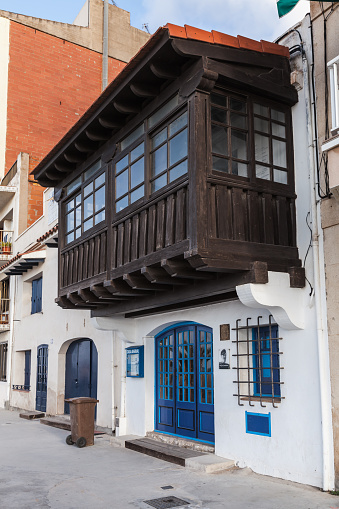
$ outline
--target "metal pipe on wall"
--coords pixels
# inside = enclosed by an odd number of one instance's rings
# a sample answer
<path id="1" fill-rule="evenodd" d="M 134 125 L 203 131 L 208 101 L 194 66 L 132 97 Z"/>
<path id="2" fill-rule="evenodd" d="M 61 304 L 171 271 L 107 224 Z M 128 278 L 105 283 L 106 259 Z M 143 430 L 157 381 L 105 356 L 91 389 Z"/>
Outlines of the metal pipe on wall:
<path id="1" fill-rule="evenodd" d="M 109 9 L 108 0 L 104 0 L 103 19 L 103 43 L 102 66 L 102 91 L 106 88 L 108 84 L 108 36 L 109 14 Z"/>

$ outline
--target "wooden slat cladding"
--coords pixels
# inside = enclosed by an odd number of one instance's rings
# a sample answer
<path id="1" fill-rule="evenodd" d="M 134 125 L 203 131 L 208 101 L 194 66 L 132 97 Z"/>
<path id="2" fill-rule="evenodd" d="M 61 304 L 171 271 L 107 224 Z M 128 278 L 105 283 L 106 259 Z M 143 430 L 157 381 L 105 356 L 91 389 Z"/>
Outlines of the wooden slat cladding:
<path id="1" fill-rule="evenodd" d="M 209 219 L 209 237 L 230 240 L 234 240 L 285 246 L 296 247 L 295 223 L 294 219 L 295 209 L 294 198 L 265 193 L 221 184 L 210 184 L 209 189 L 209 209 L 208 213 Z"/>
<path id="2" fill-rule="evenodd" d="M 187 219 L 188 215 L 187 204 L 187 188 L 182 188 L 164 198 L 160 199 L 156 203 L 152 203 L 149 207 L 121 222 L 113 226 L 112 239 L 113 244 L 112 255 L 112 268 L 116 268 L 165 248 L 167 248 L 186 239 L 187 237 Z"/>
<path id="3" fill-rule="evenodd" d="M 65 252 L 61 254 L 61 289 L 89 278 L 96 276 L 107 271 L 107 231 L 99 233 L 95 236 L 84 241 L 82 244 L 72 247 Z"/>

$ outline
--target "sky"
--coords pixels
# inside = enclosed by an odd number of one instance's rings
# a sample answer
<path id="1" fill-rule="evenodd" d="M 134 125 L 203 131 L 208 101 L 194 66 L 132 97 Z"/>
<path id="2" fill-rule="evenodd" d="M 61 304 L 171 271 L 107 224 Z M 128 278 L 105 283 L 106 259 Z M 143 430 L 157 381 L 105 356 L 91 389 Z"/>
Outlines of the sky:
<path id="1" fill-rule="evenodd" d="M 114 0 L 117 6 L 131 12 L 131 25 L 141 29 L 146 22 L 151 33 L 155 32 L 157 28 L 169 22 L 182 26 L 186 24 L 210 31 L 211 29 L 233 35 L 240 35 L 258 40 L 263 39 L 271 42 L 304 17 L 309 8 L 310 2 L 306 0 L 300 0 L 293 11 L 279 20 L 276 5 L 276 0 L 168 0 L 164 1 L 148 0 Z M 27 15 L 68 23 L 72 23 L 86 0 L 0 0 L 0 9 Z"/>

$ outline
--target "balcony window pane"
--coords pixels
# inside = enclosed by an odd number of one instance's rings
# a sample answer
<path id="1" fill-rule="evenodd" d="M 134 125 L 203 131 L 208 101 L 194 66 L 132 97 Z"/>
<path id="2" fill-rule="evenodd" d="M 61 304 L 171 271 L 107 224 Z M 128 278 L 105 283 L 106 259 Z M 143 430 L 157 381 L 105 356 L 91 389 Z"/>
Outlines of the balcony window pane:
<path id="1" fill-rule="evenodd" d="M 187 173 L 187 158 L 186 160 L 182 162 L 178 165 L 173 168 L 169 173 L 169 181 L 171 182 L 178 178 Z"/>
<path id="2" fill-rule="evenodd" d="M 167 144 L 165 144 L 155 151 L 152 155 L 152 176 L 158 175 L 167 169 Z"/>
<path id="3" fill-rule="evenodd" d="M 230 108 L 233 110 L 238 111 L 236 112 L 246 113 L 246 103 L 243 101 L 238 100 L 233 98 L 231 98 L 230 101 Z"/>
<path id="4" fill-rule="evenodd" d="M 76 229 L 75 232 L 75 238 L 78 239 L 81 235 L 81 227 L 80 227 Z"/>
<path id="5" fill-rule="evenodd" d="M 269 133 L 269 121 L 256 117 L 254 117 L 254 126 L 255 130 L 260 131 L 267 133 Z"/>
<path id="6" fill-rule="evenodd" d="M 247 134 L 239 131 L 236 131 L 232 129 L 231 137 L 232 157 L 239 159 L 247 160 Z"/>
<path id="7" fill-rule="evenodd" d="M 128 192 L 128 170 L 125 170 L 124 172 L 119 175 L 116 179 L 116 196 L 117 198 Z"/>
<path id="8" fill-rule="evenodd" d="M 76 196 L 75 199 L 76 206 L 77 206 L 81 205 L 82 197 L 81 199 L 81 194 L 80 194 Z"/>
<path id="9" fill-rule="evenodd" d="M 227 110 L 219 109 L 221 108 L 212 107 L 211 110 L 211 117 L 212 121 L 218 122 L 226 124 L 227 122 Z"/>
<path id="10" fill-rule="evenodd" d="M 227 103 L 227 99 L 226 96 L 221 95 L 212 93 L 211 96 L 211 103 L 225 107 L 226 107 Z"/>
<path id="11" fill-rule="evenodd" d="M 255 136 L 255 159 L 258 161 L 262 162 L 269 163 L 269 138 L 265 136 L 256 133 Z"/>
<path id="12" fill-rule="evenodd" d="M 76 179 L 66 187 L 66 195 L 70 194 L 81 185 L 81 176 L 80 176 Z"/>
<path id="13" fill-rule="evenodd" d="M 256 166 L 256 177 L 261 179 L 270 180 L 270 168 L 265 166 L 257 165 Z"/>
<path id="14" fill-rule="evenodd" d="M 101 209 L 105 207 L 105 188 L 104 186 L 99 189 L 99 190 L 95 192 L 95 212 L 97 212 Z"/>
<path id="15" fill-rule="evenodd" d="M 157 147 L 167 140 L 167 128 L 165 128 L 153 137 L 151 141 L 152 149 L 156 148 Z"/>
<path id="16" fill-rule="evenodd" d="M 285 122 L 285 113 L 281 111 L 276 110 L 272 108 L 271 111 L 271 116 L 272 120 L 280 121 L 281 122 Z"/>
<path id="17" fill-rule="evenodd" d="M 230 122 L 232 126 L 232 127 L 236 127 L 242 129 L 246 129 L 247 127 L 247 117 L 242 115 L 239 115 L 236 113 L 231 112 L 230 115 Z"/>
<path id="18" fill-rule="evenodd" d="M 86 231 L 91 228 L 93 227 L 93 217 L 91 217 L 91 218 L 85 221 L 84 224 L 84 228 L 83 226 L 84 231 Z"/>
<path id="19" fill-rule="evenodd" d="M 142 155 L 144 152 L 144 143 L 139 144 L 134 150 L 131 151 L 131 162 L 132 162 Z"/>
<path id="20" fill-rule="evenodd" d="M 227 173 L 228 173 L 228 159 L 221 158 L 219 157 L 213 156 L 213 170 L 221 171 Z"/>
<path id="21" fill-rule="evenodd" d="M 125 157 L 116 163 L 116 174 L 120 173 L 120 171 L 124 169 L 128 164 L 128 155 L 125 156 Z"/>
<path id="22" fill-rule="evenodd" d="M 95 215 L 95 224 L 97 224 L 105 220 L 105 210 L 104 210 L 99 213 Z"/>
<path id="23" fill-rule="evenodd" d="M 93 194 L 86 199 L 84 201 L 84 220 L 92 215 L 93 215 Z"/>
<path id="24" fill-rule="evenodd" d="M 140 184 L 144 181 L 144 157 L 140 159 L 135 163 L 131 166 L 131 188 L 133 188 Z"/>
<path id="25" fill-rule="evenodd" d="M 165 174 L 155 180 L 151 183 L 151 192 L 153 193 L 158 190 L 167 185 L 167 175 Z"/>
<path id="26" fill-rule="evenodd" d="M 66 208 L 66 212 L 68 212 L 74 208 L 74 200 L 71 200 L 71 201 L 67 203 Z"/>
<path id="27" fill-rule="evenodd" d="M 66 236 L 67 243 L 72 242 L 74 239 L 74 232 L 72 232 Z"/>
<path id="28" fill-rule="evenodd" d="M 212 151 L 215 153 L 223 155 L 227 155 L 228 153 L 227 138 L 227 129 L 228 128 L 215 125 L 212 125 Z"/>
<path id="29" fill-rule="evenodd" d="M 272 122 L 272 134 L 279 137 L 284 138 L 286 137 L 286 133 L 285 126 Z"/>
<path id="30" fill-rule="evenodd" d="M 89 194 L 93 192 L 93 181 L 92 183 L 85 187 L 84 192 L 84 197 L 88 196 Z"/>
<path id="31" fill-rule="evenodd" d="M 170 166 L 187 156 L 187 129 L 184 130 L 171 139 L 169 143 L 170 157 Z"/>
<path id="32" fill-rule="evenodd" d="M 167 103 L 155 113 L 151 116 L 150 116 L 148 120 L 148 125 L 150 129 L 154 126 L 161 120 L 167 116 L 170 111 L 174 109 L 178 104 L 178 95 L 174 97 Z"/>
<path id="33" fill-rule="evenodd" d="M 122 210 L 128 206 L 128 196 L 125 196 L 124 198 L 116 202 L 116 212 L 118 212 Z"/>
<path id="34" fill-rule="evenodd" d="M 81 209 L 80 207 L 76 209 L 76 227 L 77 227 L 81 226 Z"/>
<path id="35" fill-rule="evenodd" d="M 287 164 L 286 157 L 286 142 L 281 141 L 273 139 L 273 164 L 279 166 L 286 168 Z"/>
<path id="36" fill-rule="evenodd" d="M 131 203 L 133 203 L 138 200 L 144 196 L 144 184 L 137 189 L 131 193 Z"/>
<path id="37" fill-rule="evenodd" d="M 66 231 L 68 232 L 74 229 L 74 213 L 72 212 L 66 216 Z"/>
<path id="38" fill-rule="evenodd" d="M 141 124 L 139 127 L 134 130 L 131 134 L 121 141 L 121 150 L 123 150 L 133 143 L 136 140 L 143 134 L 144 134 L 144 124 Z"/>
<path id="39" fill-rule="evenodd" d="M 169 136 L 172 136 L 186 125 L 187 125 L 187 112 L 186 112 L 183 114 L 175 120 L 169 125 Z"/>
<path id="40" fill-rule="evenodd" d="M 288 183 L 287 174 L 287 172 L 276 169 L 273 170 L 274 176 L 274 181 L 279 183 L 286 184 Z"/>
<path id="41" fill-rule="evenodd" d="M 84 179 L 85 181 L 91 177 L 96 171 L 100 169 L 101 165 L 101 160 L 98 160 L 86 171 L 84 175 Z"/>
<path id="42" fill-rule="evenodd" d="M 237 161 L 232 161 L 232 174 L 244 177 L 247 177 L 248 175 L 248 165 Z"/>
<path id="43" fill-rule="evenodd" d="M 105 183 L 105 173 L 104 173 L 98 177 L 95 181 L 95 187 L 96 189 L 101 186 L 101 185 Z"/>
<path id="44" fill-rule="evenodd" d="M 260 104 L 254 103 L 253 107 L 254 111 L 255 114 L 266 117 L 269 117 L 269 108 L 266 106 Z"/>

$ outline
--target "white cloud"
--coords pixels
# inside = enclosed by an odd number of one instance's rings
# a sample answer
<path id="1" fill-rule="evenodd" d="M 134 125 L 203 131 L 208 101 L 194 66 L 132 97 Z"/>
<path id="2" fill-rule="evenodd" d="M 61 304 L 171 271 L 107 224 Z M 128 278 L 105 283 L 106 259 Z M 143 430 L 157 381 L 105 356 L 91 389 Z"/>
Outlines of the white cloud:
<path id="1" fill-rule="evenodd" d="M 144 9 L 143 17 L 147 20 L 152 33 L 159 27 L 169 22 L 179 25 L 190 25 L 210 31 L 212 29 L 232 35 L 241 35 L 259 40 L 261 39 L 272 40 L 282 34 L 288 28 L 304 17 L 309 4 L 306 0 L 301 0 L 297 6 L 290 14 L 279 20 L 276 5 L 276 0 L 171 0 L 154 2 L 154 0 L 142 0 L 142 5 Z"/>

